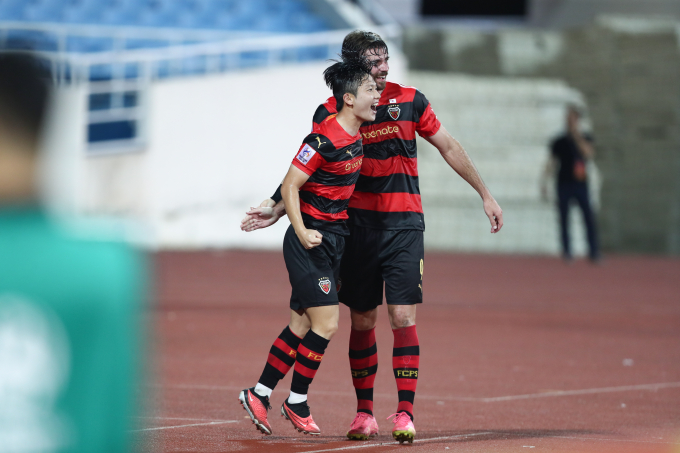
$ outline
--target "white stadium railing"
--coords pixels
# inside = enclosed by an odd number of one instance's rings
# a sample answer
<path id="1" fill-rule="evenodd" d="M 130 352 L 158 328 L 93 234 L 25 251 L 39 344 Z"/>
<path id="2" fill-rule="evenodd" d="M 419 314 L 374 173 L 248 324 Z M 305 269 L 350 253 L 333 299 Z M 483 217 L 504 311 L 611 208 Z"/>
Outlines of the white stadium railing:
<path id="1" fill-rule="evenodd" d="M 213 74 L 257 67 L 267 67 L 313 60 L 338 58 L 343 38 L 351 29 L 299 34 L 264 34 L 178 29 L 141 29 L 137 27 L 87 26 L 10 22 L 0 23 L 0 47 L 4 47 L 8 34 L 18 30 L 37 32 L 55 36 L 58 44 L 53 51 L 42 50 L 35 53 L 49 61 L 56 85 L 80 85 L 86 87 L 89 103 L 86 127 L 88 131 L 88 151 L 93 153 L 108 152 L 124 152 L 140 149 L 144 139 L 139 133 L 143 119 L 143 101 L 145 92 L 152 81 L 177 76 Z M 113 40 L 112 50 L 96 52 L 67 52 L 66 40 L 75 37 L 109 38 Z M 130 40 L 158 40 L 168 42 L 164 47 L 129 49 Z M 376 30 L 386 39 L 399 40 L 402 32 L 397 25 L 385 25 Z M 186 41 L 204 41 L 187 45 Z"/>

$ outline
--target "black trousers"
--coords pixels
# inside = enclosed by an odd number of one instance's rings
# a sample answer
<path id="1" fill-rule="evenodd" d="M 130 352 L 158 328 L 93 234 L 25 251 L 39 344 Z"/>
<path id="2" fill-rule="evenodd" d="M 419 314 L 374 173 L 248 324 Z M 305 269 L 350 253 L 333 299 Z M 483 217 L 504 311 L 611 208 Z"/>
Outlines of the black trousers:
<path id="1" fill-rule="evenodd" d="M 560 183 L 557 188 L 559 213 L 563 256 L 570 259 L 572 255 L 571 250 L 569 227 L 569 208 L 571 200 L 575 199 L 582 212 L 586 228 L 589 247 L 589 255 L 591 259 L 595 259 L 599 258 L 599 247 L 596 226 L 596 220 L 590 204 L 587 184 L 583 183 Z"/>

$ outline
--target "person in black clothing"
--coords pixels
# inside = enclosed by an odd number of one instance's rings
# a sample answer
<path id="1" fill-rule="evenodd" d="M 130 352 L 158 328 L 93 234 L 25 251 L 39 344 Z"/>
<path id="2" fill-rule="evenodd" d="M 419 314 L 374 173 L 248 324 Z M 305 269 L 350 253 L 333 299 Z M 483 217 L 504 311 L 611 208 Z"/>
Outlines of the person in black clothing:
<path id="1" fill-rule="evenodd" d="M 580 115 L 578 108 L 570 105 L 567 110 L 567 132 L 553 140 L 550 146 L 551 157 L 546 168 L 546 176 L 554 173 L 557 166 L 557 196 L 559 212 L 563 259 L 569 262 L 572 258 L 569 230 L 569 208 L 572 198 L 576 201 L 582 211 L 587 233 L 589 248 L 589 258 L 594 262 L 599 261 L 600 257 L 595 217 L 589 200 L 586 162 L 594 156 L 593 140 L 591 136 L 580 131 L 578 126 Z M 547 196 L 546 177 L 542 186 L 542 194 L 545 200 Z"/>

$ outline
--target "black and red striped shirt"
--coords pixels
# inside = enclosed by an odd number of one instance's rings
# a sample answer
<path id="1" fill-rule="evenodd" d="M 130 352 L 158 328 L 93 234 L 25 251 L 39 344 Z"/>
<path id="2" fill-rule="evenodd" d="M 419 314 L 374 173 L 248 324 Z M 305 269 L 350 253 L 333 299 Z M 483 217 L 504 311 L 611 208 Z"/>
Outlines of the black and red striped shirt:
<path id="1" fill-rule="evenodd" d="M 304 140 L 292 164 L 310 176 L 306 183 L 300 188 L 300 209 L 305 227 L 322 230 L 342 235 L 348 235 L 349 231 L 345 222 L 348 217 L 347 207 L 359 175 L 363 160 L 362 141 L 360 133 L 354 136 L 349 135 L 338 122 L 335 115 L 326 116 Z"/>
<path id="2" fill-rule="evenodd" d="M 360 175 L 348 207 L 349 221 L 356 226 L 380 229 L 413 229 L 424 230 L 424 218 L 419 189 L 417 163 L 416 132 L 423 137 L 435 135 L 441 125 L 424 95 L 415 88 L 387 82 L 380 99 L 375 121 L 363 124 L 360 129 L 363 144 L 364 158 Z M 313 119 L 315 126 L 337 111 L 335 97 L 330 97 L 324 104 L 318 107 Z"/>

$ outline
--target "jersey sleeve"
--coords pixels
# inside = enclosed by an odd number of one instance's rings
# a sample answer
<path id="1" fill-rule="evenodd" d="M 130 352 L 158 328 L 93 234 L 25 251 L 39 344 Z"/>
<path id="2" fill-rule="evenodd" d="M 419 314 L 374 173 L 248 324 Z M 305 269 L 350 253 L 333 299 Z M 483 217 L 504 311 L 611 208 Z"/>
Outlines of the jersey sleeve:
<path id="1" fill-rule="evenodd" d="M 325 145 L 330 149 L 330 142 L 324 135 L 313 133 L 306 137 L 292 162 L 292 164 L 307 174 L 311 175 L 326 162 L 320 149 Z"/>
<path id="2" fill-rule="evenodd" d="M 413 103 L 414 103 L 416 118 L 417 116 L 416 130 L 421 137 L 430 137 L 437 133 L 441 126 L 441 124 L 434 112 L 429 102 L 426 98 L 420 91 L 416 90 L 416 92 Z"/>

